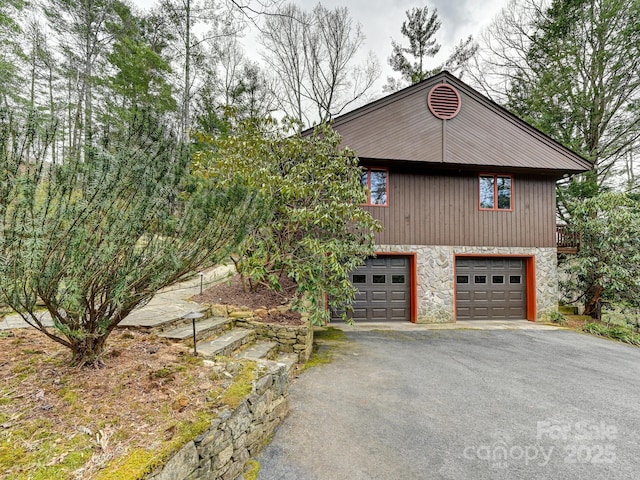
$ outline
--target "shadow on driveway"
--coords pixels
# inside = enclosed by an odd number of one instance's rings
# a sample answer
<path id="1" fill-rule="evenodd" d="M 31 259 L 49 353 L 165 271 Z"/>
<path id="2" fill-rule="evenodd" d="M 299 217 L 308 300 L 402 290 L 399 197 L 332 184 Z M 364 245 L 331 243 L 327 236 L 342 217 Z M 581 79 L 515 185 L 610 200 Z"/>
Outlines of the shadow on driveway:
<path id="1" fill-rule="evenodd" d="M 272 442 L 257 459 L 261 462 L 260 480 L 452 479 L 638 479 L 640 444 L 640 349 L 565 330 L 542 329 L 504 330 L 396 330 L 374 329 L 364 331 L 345 328 L 349 340 L 336 349 L 333 363 L 308 370 L 291 386 L 291 413 L 277 431 Z"/>

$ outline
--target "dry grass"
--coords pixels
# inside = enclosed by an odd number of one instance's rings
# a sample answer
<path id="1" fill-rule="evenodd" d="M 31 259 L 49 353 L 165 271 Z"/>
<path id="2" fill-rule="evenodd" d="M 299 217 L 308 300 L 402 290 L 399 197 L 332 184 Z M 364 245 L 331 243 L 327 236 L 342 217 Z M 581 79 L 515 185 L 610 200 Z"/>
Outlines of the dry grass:
<path id="1" fill-rule="evenodd" d="M 191 356 L 188 347 L 136 332 L 115 332 L 109 341 L 105 368 L 97 370 L 79 369 L 67 366 L 70 356 L 67 350 L 33 330 L 24 329 L 0 335 L 0 374 L 3 380 L 0 391 L 0 479 L 56 479 L 135 478 L 142 475 L 161 462 L 188 438 L 193 438 L 207 428 L 221 404 L 222 393 L 234 383 L 224 373 L 225 366 L 213 368 L 205 366 L 200 358 Z M 127 471 L 125 478 L 118 472 Z"/>

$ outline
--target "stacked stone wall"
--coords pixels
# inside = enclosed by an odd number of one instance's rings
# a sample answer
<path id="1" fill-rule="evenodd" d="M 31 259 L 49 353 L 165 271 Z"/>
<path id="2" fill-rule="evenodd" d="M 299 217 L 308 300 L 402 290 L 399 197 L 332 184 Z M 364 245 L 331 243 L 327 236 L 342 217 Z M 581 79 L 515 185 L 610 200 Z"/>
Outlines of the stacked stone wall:
<path id="1" fill-rule="evenodd" d="M 259 375 L 253 383 L 252 392 L 237 408 L 224 412 L 213 421 L 209 429 L 194 440 L 189 442 L 167 462 L 162 470 L 148 477 L 148 480 L 234 480 L 241 476 L 244 470 L 247 460 L 256 455 L 267 442 L 277 427 L 287 414 L 289 409 L 288 392 L 292 365 L 270 361 L 259 361 L 258 366 Z"/>

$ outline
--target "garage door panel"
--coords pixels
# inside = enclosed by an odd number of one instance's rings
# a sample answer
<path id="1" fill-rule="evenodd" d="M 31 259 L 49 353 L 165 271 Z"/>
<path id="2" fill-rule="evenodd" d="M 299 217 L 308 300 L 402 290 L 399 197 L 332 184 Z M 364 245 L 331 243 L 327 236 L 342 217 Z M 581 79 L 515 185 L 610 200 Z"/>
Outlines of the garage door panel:
<path id="1" fill-rule="evenodd" d="M 391 309 L 392 320 L 404 320 L 408 314 L 408 310 L 406 308 L 394 309 Z"/>
<path id="2" fill-rule="evenodd" d="M 392 267 L 396 267 L 405 268 L 407 265 L 407 258 L 405 257 L 391 257 L 389 261 L 389 266 Z"/>
<path id="3" fill-rule="evenodd" d="M 410 270 L 411 261 L 408 256 L 381 255 L 375 258 L 367 259 L 365 264 L 352 272 L 351 279 L 358 292 L 355 297 L 353 318 L 357 320 L 400 320 L 411 321 L 411 302 L 410 287 L 411 283 Z M 338 315 L 332 313 L 332 319 L 339 319 Z"/>
<path id="4" fill-rule="evenodd" d="M 387 292 L 385 291 L 375 291 L 371 292 L 371 301 L 379 301 L 386 302 L 387 300 Z"/>
<path id="5" fill-rule="evenodd" d="M 503 291 L 494 291 L 492 292 L 491 293 L 491 300 L 494 301 L 504 302 L 505 301 L 507 297 L 507 293 Z"/>
<path id="6" fill-rule="evenodd" d="M 366 313 L 367 315 L 366 309 L 356 308 L 355 307 L 352 314 L 352 318 L 355 319 L 366 319 Z"/>
<path id="7" fill-rule="evenodd" d="M 456 316 L 458 320 L 473 319 L 519 319 L 526 318 L 526 262 L 523 258 L 477 257 L 462 257 L 456 259 Z"/>
<path id="8" fill-rule="evenodd" d="M 407 296 L 406 292 L 396 291 L 392 291 L 390 300 L 394 302 L 398 302 L 398 301 L 402 302 L 406 302 L 407 300 Z"/>
<path id="9" fill-rule="evenodd" d="M 486 291 L 480 290 L 478 290 L 474 292 L 469 292 L 474 294 L 473 295 L 473 301 L 478 302 L 484 301 L 488 301 L 490 296 L 489 292 L 485 290 Z"/>
<path id="10" fill-rule="evenodd" d="M 458 289 L 457 294 L 458 301 L 459 300 L 469 301 L 471 298 L 471 292 Z"/>

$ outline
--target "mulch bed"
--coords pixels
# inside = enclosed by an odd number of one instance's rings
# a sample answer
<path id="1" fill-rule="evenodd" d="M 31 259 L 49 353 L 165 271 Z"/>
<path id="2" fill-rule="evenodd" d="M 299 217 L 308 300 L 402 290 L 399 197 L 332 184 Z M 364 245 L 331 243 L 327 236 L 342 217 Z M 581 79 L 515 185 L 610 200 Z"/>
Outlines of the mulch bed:
<path id="1" fill-rule="evenodd" d="M 294 281 L 286 277 L 281 279 L 282 291 L 274 291 L 261 284 L 253 291 L 244 288 L 239 275 L 225 281 L 221 282 L 207 289 L 203 293 L 192 298 L 195 302 L 203 304 L 215 304 L 230 305 L 252 309 L 263 309 L 268 310 L 288 305 L 294 297 L 297 287 Z M 262 320 L 268 323 L 276 323 L 286 325 L 304 325 L 301 316 L 298 312 L 287 311 L 274 315 L 270 315 Z"/>

